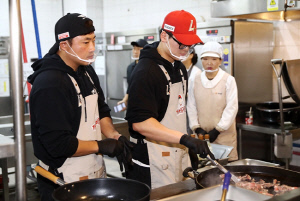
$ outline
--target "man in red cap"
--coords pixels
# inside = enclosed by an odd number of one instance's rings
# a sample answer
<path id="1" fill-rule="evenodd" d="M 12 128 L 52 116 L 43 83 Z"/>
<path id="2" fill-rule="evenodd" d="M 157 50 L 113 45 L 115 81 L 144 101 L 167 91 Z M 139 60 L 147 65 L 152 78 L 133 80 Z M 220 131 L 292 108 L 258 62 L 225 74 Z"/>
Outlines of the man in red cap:
<path id="1" fill-rule="evenodd" d="M 139 60 L 132 77 L 129 95 L 128 108 L 126 118 L 129 124 L 129 129 L 132 141 L 136 143 L 133 152 L 133 161 L 134 165 L 126 177 L 144 182 L 153 188 L 155 188 L 184 180 L 181 172 L 190 165 L 189 153 L 190 154 L 193 168 L 197 170 L 198 162 L 197 154 L 204 158 L 209 154 L 213 158 L 214 158 L 205 141 L 193 138 L 186 134 L 186 106 L 187 84 L 187 73 L 185 68 L 181 61 L 187 58 L 197 44 L 202 43 L 200 39 L 196 34 L 196 20 L 194 16 L 188 12 L 182 10 L 171 12 L 165 17 L 160 34 L 160 41 L 146 46 L 141 52 Z"/>

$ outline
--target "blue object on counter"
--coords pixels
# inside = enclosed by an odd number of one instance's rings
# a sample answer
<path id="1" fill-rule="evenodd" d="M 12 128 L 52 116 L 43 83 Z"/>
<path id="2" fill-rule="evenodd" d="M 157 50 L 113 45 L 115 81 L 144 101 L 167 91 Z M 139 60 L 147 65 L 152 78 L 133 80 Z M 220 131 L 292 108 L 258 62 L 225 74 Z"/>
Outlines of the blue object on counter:
<path id="1" fill-rule="evenodd" d="M 223 191 L 225 188 L 228 192 L 229 183 L 230 184 L 231 177 L 231 173 L 229 171 L 226 173 L 225 174 L 223 185 Z"/>
<path id="2" fill-rule="evenodd" d="M 225 173 L 225 175 L 223 185 L 222 194 L 221 201 L 225 201 L 226 199 L 226 197 L 229 186 L 231 178 L 232 175 L 231 175 L 229 171 Z"/>

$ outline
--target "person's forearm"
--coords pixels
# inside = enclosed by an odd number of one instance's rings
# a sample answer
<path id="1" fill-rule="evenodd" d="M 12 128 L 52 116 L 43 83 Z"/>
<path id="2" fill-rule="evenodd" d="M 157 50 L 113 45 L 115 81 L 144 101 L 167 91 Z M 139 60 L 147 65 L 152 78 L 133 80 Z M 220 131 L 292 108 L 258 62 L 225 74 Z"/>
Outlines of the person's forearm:
<path id="1" fill-rule="evenodd" d="M 98 153 L 99 147 L 98 149 L 98 145 L 96 141 L 86 141 L 78 140 L 78 146 L 77 150 L 73 156 L 73 157 L 78 156 L 82 156 L 95 153 Z"/>
<path id="2" fill-rule="evenodd" d="M 170 143 L 179 143 L 180 139 L 184 133 L 174 130 L 168 128 L 163 125 L 155 119 L 154 118 L 150 118 L 142 122 L 137 123 L 133 123 L 133 129 L 146 137 L 151 139 L 154 140 Z"/>
<path id="3" fill-rule="evenodd" d="M 117 139 L 121 136 L 120 135 L 117 130 L 116 131 L 113 125 L 112 119 L 108 117 L 105 117 L 100 120 L 100 122 L 101 130 L 102 134 L 106 136 L 108 138 L 112 138 Z"/>

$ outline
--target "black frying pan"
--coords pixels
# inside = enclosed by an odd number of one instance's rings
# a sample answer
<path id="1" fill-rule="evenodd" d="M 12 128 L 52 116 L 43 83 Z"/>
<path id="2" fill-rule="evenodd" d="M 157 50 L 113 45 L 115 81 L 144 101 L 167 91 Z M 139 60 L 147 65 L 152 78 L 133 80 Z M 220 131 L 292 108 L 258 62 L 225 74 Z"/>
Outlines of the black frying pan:
<path id="1" fill-rule="evenodd" d="M 62 186 L 58 187 L 51 196 L 57 201 L 150 201 L 150 188 L 145 184 L 134 180 L 113 178 L 103 178 L 86 180 L 64 184 L 63 185 L 64 181 L 39 166 L 36 166 L 35 171 L 41 175 L 58 184 Z"/>
<path id="2" fill-rule="evenodd" d="M 247 174 L 248 174 L 258 182 L 261 178 L 266 182 L 273 182 L 273 179 L 277 179 L 282 184 L 296 187 L 300 187 L 300 173 L 298 172 L 288 170 L 276 167 L 262 166 L 240 165 L 235 166 L 224 166 L 227 170 L 233 173 L 237 176 L 241 176 Z M 222 179 L 219 175 L 224 173 L 217 168 L 213 168 L 202 172 L 196 177 L 195 181 L 197 189 L 210 187 L 216 185 L 222 184 Z"/>

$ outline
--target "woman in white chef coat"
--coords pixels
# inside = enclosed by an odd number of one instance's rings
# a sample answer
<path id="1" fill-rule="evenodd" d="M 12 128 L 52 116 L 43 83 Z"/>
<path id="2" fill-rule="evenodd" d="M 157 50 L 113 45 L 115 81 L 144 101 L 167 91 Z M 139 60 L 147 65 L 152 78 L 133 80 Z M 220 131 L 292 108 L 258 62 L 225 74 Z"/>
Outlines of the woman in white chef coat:
<path id="1" fill-rule="evenodd" d="M 198 134 L 204 134 L 208 133 L 210 136 L 209 140 L 213 143 L 230 146 L 234 147 L 229 156 L 229 161 L 238 160 L 237 149 L 236 124 L 235 120 L 238 109 L 237 86 L 234 77 L 219 68 L 222 62 L 223 50 L 222 46 L 218 42 L 210 41 L 203 45 L 200 58 L 204 69 L 203 72 L 198 72 L 193 79 L 189 80 L 189 89 L 187 107 L 190 128 Z"/>

